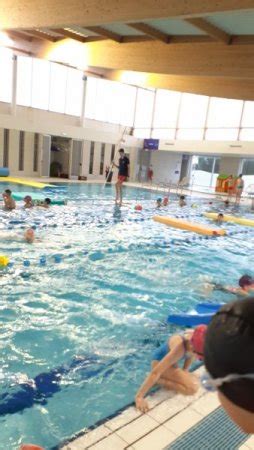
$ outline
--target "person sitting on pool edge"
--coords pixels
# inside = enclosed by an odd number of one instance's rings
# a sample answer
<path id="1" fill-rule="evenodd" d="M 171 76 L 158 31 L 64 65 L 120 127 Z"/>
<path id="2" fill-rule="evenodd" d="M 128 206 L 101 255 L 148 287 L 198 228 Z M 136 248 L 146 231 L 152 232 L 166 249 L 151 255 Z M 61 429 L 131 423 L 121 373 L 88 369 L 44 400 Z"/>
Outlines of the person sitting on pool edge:
<path id="1" fill-rule="evenodd" d="M 16 203 L 12 196 L 12 191 L 10 189 L 6 189 L 2 195 L 4 203 L 4 209 L 8 210 L 12 210 L 16 208 Z"/>
<path id="2" fill-rule="evenodd" d="M 28 196 L 25 196 L 23 200 L 24 202 L 24 208 L 30 208 L 34 206 L 33 204 L 32 197 L 30 195 L 26 195 Z"/>
<path id="3" fill-rule="evenodd" d="M 208 327 L 205 340 L 204 359 L 206 369 L 208 372 L 207 377 L 204 377 L 202 384 L 208 390 L 218 390 L 218 396 L 222 406 L 234 422 L 246 433 L 254 433 L 254 396 L 253 398 L 254 387 L 254 297 L 243 300 L 239 300 L 223 306 L 214 316 Z"/>
<path id="4" fill-rule="evenodd" d="M 152 369 L 142 385 L 139 389 L 135 397 L 135 401 L 137 409 L 144 413 L 149 410 L 149 406 L 144 397 L 153 386 L 157 384 L 166 388 L 185 395 L 192 395 L 196 393 L 199 387 L 199 382 L 197 378 L 194 374 L 188 372 L 192 363 L 195 358 L 202 360 L 204 343 L 207 325 L 199 325 L 193 330 L 189 330 L 182 335 L 174 335 L 170 337 L 168 341 L 160 346 L 154 353 L 151 365 Z M 178 361 L 184 360 L 183 368 L 178 367 Z"/>
<path id="5" fill-rule="evenodd" d="M 186 206 L 185 196 L 183 195 L 181 195 L 179 199 L 179 206 L 181 207 Z"/>

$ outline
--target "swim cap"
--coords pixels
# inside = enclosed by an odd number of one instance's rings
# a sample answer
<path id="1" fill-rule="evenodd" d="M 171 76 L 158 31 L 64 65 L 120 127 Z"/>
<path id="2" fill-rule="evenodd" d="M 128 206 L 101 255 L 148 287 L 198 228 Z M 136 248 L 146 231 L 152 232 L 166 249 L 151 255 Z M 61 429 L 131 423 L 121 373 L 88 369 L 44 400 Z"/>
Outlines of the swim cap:
<path id="1" fill-rule="evenodd" d="M 232 374 L 254 374 L 254 298 L 247 298 L 249 299 L 240 300 L 224 305 L 215 315 L 209 325 L 206 336 L 204 355 L 204 360 L 206 368 L 213 378 L 220 378 Z M 254 381 L 247 379 L 240 379 L 222 384 L 219 389 L 232 403 L 250 412 L 254 412 L 253 391 L 254 393 Z"/>
<path id="2" fill-rule="evenodd" d="M 239 285 L 242 289 L 243 288 L 246 286 L 250 286 L 250 285 L 254 284 L 254 279 L 249 275 L 243 275 L 239 280 Z"/>
<path id="3" fill-rule="evenodd" d="M 162 198 L 158 197 L 160 198 L 157 198 L 157 202 L 162 202 Z"/>
<path id="4" fill-rule="evenodd" d="M 207 328 L 207 326 L 205 325 L 198 325 L 194 330 L 193 334 L 191 338 L 191 343 L 194 351 L 197 356 L 198 359 L 203 360 L 204 350 L 204 345 Z"/>

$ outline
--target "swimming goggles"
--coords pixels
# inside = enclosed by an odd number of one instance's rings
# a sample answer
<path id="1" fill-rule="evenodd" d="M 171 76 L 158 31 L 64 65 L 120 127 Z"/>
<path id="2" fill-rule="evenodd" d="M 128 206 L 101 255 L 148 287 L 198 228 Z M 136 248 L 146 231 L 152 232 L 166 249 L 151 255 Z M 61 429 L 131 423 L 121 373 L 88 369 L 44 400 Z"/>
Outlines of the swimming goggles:
<path id="1" fill-rule="evenodd" d="M 224 377 L 218 378 L 212 378 L 208 372 L 206 372 L 206 373 L 202 375 L 200 379 L 202 387 L 206 389 L 208 391 L 214 392 L 215 391 L 224 384 L 232 382 L 237 380 L 244 379 L 254 380 L 254 373 L 244 374 L 230 374 Z"/>

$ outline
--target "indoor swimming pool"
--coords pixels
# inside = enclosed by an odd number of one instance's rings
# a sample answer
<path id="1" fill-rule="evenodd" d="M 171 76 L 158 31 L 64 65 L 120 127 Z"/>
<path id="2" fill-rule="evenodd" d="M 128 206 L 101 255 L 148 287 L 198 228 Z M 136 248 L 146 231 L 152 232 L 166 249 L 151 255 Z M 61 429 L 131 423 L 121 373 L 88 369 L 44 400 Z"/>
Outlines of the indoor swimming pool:
<path id="1" fill-rule="evenodd" d="M 167 227 L 152 220 L 154 214 L 172 215 L 211 225 L 202 215 L 203 211 L 220 209 L 223 213 L 223 202 L 215 199 L 212 205 L 205 199 L 187 199 L 188 205 L 180 209 L 177 196 L 171 196 L 168 208 L 155 209 L 158 193 L 136 188 L 124 188 L 124 204 L 122 208 L 115 207 L 113 186 L 94 184 L 65 184 L 57 190 L 57 196 L 68 200 L 67 205 L 23 210 L 19 201 L 18 209 L 10 212 L 0 210 L 0 254 L 8 256 L 11 263 L 7 268 L 0 268 L 1 297 L 0 310 L 0 339 L 1 353 L 0 386 L 0 416 L 1 436 L 0 449 L 16 450 L 21 442 L 33 442 L 43 446 L 48 450 L 58 446 L 79 431 L 104 419 L 133 401 L 136 391 L 150 367 L 151 356 L 155 347 L 159 346 L 176 328 L 165 323 L 169 313 L 187 311 L 201 301 L 222 301 L 231 299 L 229 295 L 214 291 L 208 298 L 205 287 L 209 281 L 236 286 L 239 277 L 253 268 L 254 229 L 226 223 L 224 228 L 240 232 L 226 237 L 199 239 L 191 233 Z M 35 227 L 37 241 L 32 245 L 26 244 L 22 238 L 25 228 Z M 233 213 L 253 217 L 245 208 Z M 25 187 L 11 185 L 12 191 L 28 191 Z M 137 213 L 134 208 L 138 202 L 144 209 Z M 2 191 L 8 186 L 1 183 Z M 49 192 L 46 196 L 56 195 Z"/>

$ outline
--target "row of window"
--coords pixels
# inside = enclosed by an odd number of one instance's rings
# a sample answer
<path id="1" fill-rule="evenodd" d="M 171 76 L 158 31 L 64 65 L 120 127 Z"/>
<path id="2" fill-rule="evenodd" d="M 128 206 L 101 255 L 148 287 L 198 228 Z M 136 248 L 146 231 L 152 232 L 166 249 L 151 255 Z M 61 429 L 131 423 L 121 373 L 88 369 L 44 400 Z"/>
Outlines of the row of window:
<path id="1" fill-rule="evenodd" d="M 235 140 L 239 137 L 238 129 L 244 129 L 240 136 L 242 140 L 254 140 L 254 102 L 219 98 L 158 89 L 145 89 L 103 79 L 88 77 L 85 96 L 85 116 L 91 119 L 134 127 L 136 137 L 148 137 L 172 139 L 189 139 L 200 140 L 204 139 Z M 31 57 L 17 56 L 17 104 L 76 116 L 81 116 L 84 89 L 83 72 L 63 65 Z M 11 102 L 13 77 L 13 54 L 11 50 L 4 48 L 0 48 L 0 66 L 5 68 L 0 73 L 0 101 Z"/>
<path id="2" fill-rule="evenodd" d="M 20 171 L 24 171 L 25 144 L 25 132 L 20 130 L 19 135 L 19 143 L 18 166 L 18 170 Z M 9 167 L 9 129 L 4 129 L 3 144 L 3 167 Z M 36 172 L 38 171 L 38 167 L 39 145 L 39 134 L 35 132 L 34 137 L 33 160 L 33 171 Z"/>
<path id="3" fill-rule="evenodd" d="M 95 142 L 91 140 L 90 147 L 89 167 L 89 175 L 92 175 L 93 173 L 94 160 Z M 99 174 L 102 175 L 104 174 L 104 168 L 105 156 L 105 152 L 106 144 L 104 143 L 101 144 L 100 159 Z M 115 156 L 115 145 L 112 145 L 111 150 L 110 161 L 113 161 Z"/>

